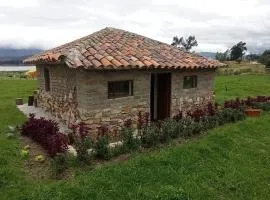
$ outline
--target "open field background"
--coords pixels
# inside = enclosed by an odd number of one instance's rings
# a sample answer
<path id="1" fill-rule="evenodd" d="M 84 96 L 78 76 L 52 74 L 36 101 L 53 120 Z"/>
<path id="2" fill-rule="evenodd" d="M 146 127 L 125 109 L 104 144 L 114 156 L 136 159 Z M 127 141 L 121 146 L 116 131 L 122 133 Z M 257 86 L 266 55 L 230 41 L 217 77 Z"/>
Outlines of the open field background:
<path id="1" fill-rule="evenodd" d="M 217 73 L 219 75 L 239 75 L 256 74 L 260 74 L 269 73 L 269 69 L 266 69 L 265 65 L 261 64 L 262 63 L 253 62 L 243 61 L 240 63 L 239 63 L 235 61 L 225 61 L 224 63 L 228 65 L 226 67 L 218 68 Z"/>
<path id="2" fill-rule="evenodd" d="M 254 119 L 250 118 L 244 121 L 220 127 L 211 131 L 206 135 L 199 138 L 194 138 L 181 145 L 174 143 L 166 147 L 158 148 L 150 152 L 132 155 L 130 159 L 119 164 L 111 163 L 94 170 L 79 168 L 75 171 L 74 177 L 67 180 L 58 180 L 36 179 L 27 173 L 24 168 L 24 161 L 20 155 L 21 144 L 18 139 L 7 139 L 4 133 L 7 126 L 22 123 L 26 118 L 16 109 L 14 101 L 16 97 L 26 98 L 37 87 L 36 80 L 0 80 L 0 188 L 0 200 L 25 199 L 31 199 L 35 200 L 44 199 L 129 199 L 179 199 L 183 200 L 194 199 L 235 199 L 239 200 L 270 199 L 270 114 L 266 113 L 261 117 Z M 259 95 L 270 95 L 270 75 L 242 75 L 240 76 L 217 76 L 215 85 L 217 101 L 221 103 L 226 99 Z"/>

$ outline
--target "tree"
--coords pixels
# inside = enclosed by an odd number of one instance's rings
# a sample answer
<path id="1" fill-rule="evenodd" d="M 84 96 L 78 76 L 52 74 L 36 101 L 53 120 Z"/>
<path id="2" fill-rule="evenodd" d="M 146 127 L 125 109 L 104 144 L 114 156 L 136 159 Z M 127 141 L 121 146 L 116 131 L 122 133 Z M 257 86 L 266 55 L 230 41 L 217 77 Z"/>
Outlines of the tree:
<path id="1" fill-rule="evenodd" d="M 190 34 L 190 36 L 184 39 L 183 37 L 179 37 L 175 36 L 173 37 L 173 41 L 171 45 L 174 46 L 175 46 L 184 50 L 188 52 L 195 46 L 198 46 L 197 40 L 196 40 L 195 36 L 191 36 Z"/>
<path id="2" fill-rule="evenodd" d="M 244 54 L 245 54 L 246 49 L 247 51 L 246 43 L 241 41 L 235 45 L 231 48 L 231 60 L 235 60 L 241 62 L 242 59 Z"/>
<path id="3" fill-rule="evenodd" d="M 217 52 L 216 55 L 216 60 L 222 61 L 226 61 L 230 59 L 230 50 L 229 49 L 227 50 L 223 53 L 221 52 Z"/>
<path id="4" fill-rule="evenodd" d="M 265 65 L 267 66 L 265 67 L 270 67 L 270 50 L 265 50 L 261 56 L 260 55 L 259 61 Z"/>
<path id="5" fill-rule="evenodd" d="M 250 54 L 245 57 L 248 61 L 256 61 L 261 57 L 257 54 Z"/>

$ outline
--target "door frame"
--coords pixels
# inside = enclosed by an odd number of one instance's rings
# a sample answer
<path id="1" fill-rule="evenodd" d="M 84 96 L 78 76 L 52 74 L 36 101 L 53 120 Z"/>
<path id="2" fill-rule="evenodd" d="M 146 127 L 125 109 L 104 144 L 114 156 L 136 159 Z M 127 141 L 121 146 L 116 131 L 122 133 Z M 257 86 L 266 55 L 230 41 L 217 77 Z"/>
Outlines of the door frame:
<path id="1" fill-rule="evenodd" d="M 163 119 L 172 117 L 171 116 L 171 112 L 172 96 L 172 74 L 169 72 L 161 72 L 163 73 L 158 72 L 154 72 L 150 74 L 150 113 L 151 121 L 163 120 Z M 157 90 L 163 87 L 161 86 L 169 88 L 168 89 L 170 90 L 167 92 Z M 167 105 L 162 107 L 162 108 L 159 107 L 161 99 L 164 103 L 166 102 Z M 162 96 L 164 97 L 163 98 L 158 95 L 167 95 L 167 97 Z M 164 76 L 165 78 L 167 82 L 165 84 L 164 81 Z M 161 115 L 159 114 L 163 112 L 166 112 L 162 114 L 160 114 L 165 116 L 159 116 Z M 164 110 L 159 110 L 163 108 Z M 163 75 L 167 75 L 167 78 L 166 76 Z"/>

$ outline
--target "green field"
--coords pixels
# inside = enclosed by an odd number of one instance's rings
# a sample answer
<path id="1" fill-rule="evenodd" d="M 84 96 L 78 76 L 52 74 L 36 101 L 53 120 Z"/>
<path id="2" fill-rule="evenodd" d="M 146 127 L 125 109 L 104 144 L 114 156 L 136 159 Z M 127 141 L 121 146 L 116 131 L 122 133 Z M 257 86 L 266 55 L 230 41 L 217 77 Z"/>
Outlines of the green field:
<path id="1" fill-rule="evenodd" d="M 19 153 L 21 147 L 18 139 L 6 139 L 4 132 L 7 126 L 21 123 L 24 119 L 23 115 L 14 107 L 14 99 L 18 97 L 27 97 L 36 87 L 36 82 L 29 80 L 0 80 L 0 159 L 0 199 L 7 200 L 17 199 L 21 200 L 57 199 L 61 200 L 68 199 L 162 199 L 178 200 L 199 199 L 205 200 L 212 199 L 228 200 L 235 199 L 245 200 L 262 199 L 270 199 L 270 114 L 265 113 L 262 117 L 254 119 L 249 118 L 244 121 L 220 127 L 211 131 L 205 136 L 192 139 L 181 145 L 173 144 L 167 147 L 159 148 L 152 151 L 133 155 L 131 159 L 120 163 L 111 163 L 93 170 L 80 169 L 76 170 L 75 176 L 67 180 L 42 180 L 33 178 L 25 171 L 24 162 Z M 258 95 L 270 95 L 269 76 L 265 75 L 250 75 L 248 76 L 218 76 L 216 82 L 216 94 L 218 102 L 222 102 L 226 99 Z M 224 90 L 226 84 L 228 91 Z"/>

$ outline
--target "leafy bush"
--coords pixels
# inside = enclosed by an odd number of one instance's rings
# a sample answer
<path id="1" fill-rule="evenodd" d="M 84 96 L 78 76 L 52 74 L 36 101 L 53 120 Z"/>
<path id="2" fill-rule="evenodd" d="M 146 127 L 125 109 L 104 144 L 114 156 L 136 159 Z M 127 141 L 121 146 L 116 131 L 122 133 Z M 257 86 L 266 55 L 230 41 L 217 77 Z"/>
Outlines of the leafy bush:
<path id="1" fill-rule="evenodd" d="M 74 144 L 73 145 L 77 153 L 77 159 L 86 163 L 89 163 L 91 159 L 91 157 L 88 152 L 88 151 L 93 145 L 93 143 L 90 137 L 89 130 L 85 123 L 80 123 L 77 125 L 73 125 L 72 127 L 72 131 L 69 135 L 70 144 Z"/>
<path id="2" fill-rule="evenodd" d="M 185 137 L 183 138 L 189 137 L 191 136 L 193 131 L 192 126 L 193 122 L 192 119 L 188 118 L 183 118 L 183 119 L 178 121 L 179 134 L 181 134 L 178 136 Z"/>
<path id="3" fill-rule="evenodd" d="M 187 115 L 196 122 L 199 122 L 202 117 L 207 115 L 207 112 L 205 110 L 198 108 L 195 109 L 191 111 L 189 111 L 188 110 Z"/>
<path id="4" fill-rule="evenodd" d="M 123 151 L 127 152 L 131 151 L 135 151 L 139 149 L 140 145 L 140 140 L 137 136 L 136 138 L 133 133 L 134 133 L 134 129 L 126 127 L 121 131 L 122 144 L 123 143 L 122 145 Z"/>
<path id="5" fill-rule="evenodd" d="M 143 146 L 146 147 L 151 147 L 156 145 L 159 144 L 160 140 L 160 130 L 156 123 L 155 125 L 154 123 L 148 126 L 144 126 L 140 131 L 141 141 Z"/>
<path id="6" fill-rule="evenodd" d="M 179 128 L 179 124 L 177 120 L 173 119 L 167 119 L 161 122 L 161 128 L 162 132 L 160 137 L 161 141 L 166 142 L 171 138 L 173 138 L 173 139 L 178 137 L 180 133 L 179 130 L 180 132 Z"/>
<path id="7" fill-rule="evenodd" d="M 236 100 L 229 100 L 224 102 L 224 108 L 228 108 L 235 109 L 243 110 L 243 109 L 245 106 L 245 101 L 241 100 L 238 98 L 234 99 Z"/>
<path id="8" fill-rule="evenodd" d="M 137 125 L 138 129 L 142 129 L 144 126 L 148 126 L 149 124 L 150 114 L 147 112 L 144 113 L 140 111 L 138 114 L 138 123 Z"/>
<path id="9" fill-rule="evenodd" d="M 28 121 L 24 122 L 26 123 L 22 125 L 21 131 L 21 135 L 29 137 L 32 139 L 36 142 L 40 144 L 43 148 L 47 150 L 48 154 L 53 157 L 54 156 L 58 153 L 62 153 L 66 152 L 68 143 L 68 137 L 65 135 L 59 132 L 59 128 L 57 123 L 55 121 L 51 120 L 47 120 L 43 118 L 37 119 L 34 114 L 30 114 L 29 117 Z"/>
<path id="10" fill-rule="evenodd" d="M 191 126 L 192 130 L 192 134 L 194 135 L 198 135 L 199 134 L 203 131 L 203 127 L 201 121 L 197 122 L 193 122 Z"/>
<path id="11" fill-rule="evenodd" d="M 254 103 L 254 106 L 259 109 L 261 109 L 265 111 L 270 111 L 270 102 L 256 102 L 258 103 Z"/>
<path id="12" fill-rule="evenodd" d="M 67 157 L 66 154 L 62 153 L 55 155 L 51 162 L 51 166 L 53 171 L 54 177 L 58 178 L 58 176 L 64 172 L 68 167 Z"/>
<path id="13" fill-rule="evenodd" d="M 225 108 L 223 109 L 218 111 L 217 113 L 217 117 L 219 125 L 224 125 L 222 124 L 234 122 L 245 119 L 246 116 L 245 115 L 243 111 L 241 110 L 229 108 Z"/>
<path id="14" fill-rule="evenodd" d="M 100 136 L 96 142 L 93 147 L 94 147 L 95 154 L 97 158 L 105 159 L 106 160 L 110 159 L 111 155 L 109 145 L 109 139 L 108 135 L 103 135 L 105 136 Z"/>

